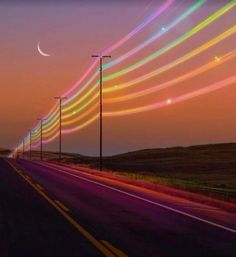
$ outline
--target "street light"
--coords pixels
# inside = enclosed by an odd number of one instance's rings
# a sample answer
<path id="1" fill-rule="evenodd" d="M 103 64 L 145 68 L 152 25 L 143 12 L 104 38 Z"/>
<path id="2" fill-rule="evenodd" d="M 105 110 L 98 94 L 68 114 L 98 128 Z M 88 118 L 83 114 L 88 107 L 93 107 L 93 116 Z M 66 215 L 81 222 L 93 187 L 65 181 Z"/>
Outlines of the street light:
<path id="1" fill-rule="evenodd" d="M 99 168 L 101 172 L 103 168 L 103 119 L 102 121 L 103 115 L 103 59 L 107 58 L 111 58 L 111 56 L 109 55 L 92 55 L 93 58 L 99 58 L 100 62 L 100 85 L 99 90 L 100 88 L 100 147 L 99 164 Z"/>
<path id="2" fill-rule="evenodd" d="M 61 123 L 62 117 L 62 100 L 67 99 L 67 97 L 58 96 L 53 98 L 59 100 L 59 160 L 61 160 L 61 152 L 62 136 L 62 131 L 61 133 L 62 127 Z"/>
<path id="3" fill-rule="evenodd" d="M 25 139 L 23 139 L 23 150 L 22 148 L 23 152 L 23 160 L 25 157 Z"/>
<path id="4" fill-rule="evenodd" d="M 32 144 L 31 145 L 32 141 L 32 136 L 31 132 L 32 132 L 30 128 L 29 133 L 30 141 L 30 145 L 29 145 L 30 147 L 29 151 L 30 149 L 30 155 L 29 153 L 30 157 L 29 155 L 30 159 L 30 161 L 32 156 L 31 153 L 32 148 L 31 150 Z"/>
<path id="5" fill-rule="evenodd" d="M 40 121 L 40 160 L 43 160 L 43 121 L 46 119 L 40 118 L 36 119 L 39 121 Z"/>

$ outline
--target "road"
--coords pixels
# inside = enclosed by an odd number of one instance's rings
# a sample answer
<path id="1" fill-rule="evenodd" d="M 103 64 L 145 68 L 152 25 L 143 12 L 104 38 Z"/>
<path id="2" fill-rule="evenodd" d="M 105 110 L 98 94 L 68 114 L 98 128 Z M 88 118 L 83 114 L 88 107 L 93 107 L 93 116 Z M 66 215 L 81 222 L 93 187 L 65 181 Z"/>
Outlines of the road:
<path id="1" fill-rule="evenodd" d="M 18 202 L 17 210 L 12 207 L 13 212 L 9 214 L 17 230 L 10 233 L 5 241 L 13 241 L 12 245 L 16 244 L 15 249 L 15 254 L 5 256 L 81 256 L 88 257 L 92 256 L 149 257 L 173 257 L 177 256 L 190 257 L 236 257 L 236 214 L 224 212 L 218 209 L 201 204 L 197 204 L 183 199 L 158 193 L 153 193 L 148 190 L 142 190 L 124 183 L 120 183 L 67 168 L 41 162 L 20 160 L 11 160 L 11 164 L 0 160 L 0 176 L 6 175 L 15 182 L 8 184 L 4 191 L 18 192 L 13 199 L 5 199 L 4 210 Z M 28 216 L 20 212 L 25 208 L 30 210 Z M 25 251 L 26 248 L 30 255 L 25 254 L 19 255 L 19 251 Z M 5 218 L 7 221 L 9 213 L 5 212 Z M 16 182 L 19 184 L 16 189 Z"/>

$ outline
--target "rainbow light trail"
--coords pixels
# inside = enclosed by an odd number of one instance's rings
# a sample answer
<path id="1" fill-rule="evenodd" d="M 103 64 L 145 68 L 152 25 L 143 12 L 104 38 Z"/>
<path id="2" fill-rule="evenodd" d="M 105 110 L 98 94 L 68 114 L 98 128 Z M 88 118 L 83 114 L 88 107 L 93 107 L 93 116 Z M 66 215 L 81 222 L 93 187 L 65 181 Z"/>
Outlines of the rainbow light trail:
<path id="1" fill-rule="evenodd" d="M 226 63 L 236 57 L 235 49 L 221 56 L 216 56 L 214 60 L 189 71 L 175 78 L 149 88 L 135 92 L 122 95 L 118 97 L 109 97 L 109 93 L 122 90 L 127 89 L 159 75 L 176 67 L 193 58 L 236 33 L 236 24 L 234 26 L 175 60 L 165 65 L 129 81 L 125 81 L 120 84 L 112 85 L 108 87 L 104 87 L 104 93 L 107 97 L 104 99 L 104 103 L 115 103 L 132 100 L 176 85 Z M 70 96 L 63 104 L 63 110 L 62 122 L 63 128 L 62 133 L 65 134 L 73 133 L 91 124 L 97 120 L 99 116 L 98 111 L 98 95 L 99 97 L 98 87 L 99 83 L 98 78 L 99 73 L 97 68 L 98 60 L 94 60 L 76 83 L 65 92 L 63 96 Z M 236 1 L 233 0 L 228 3 L 187 32 L 168 44 L 129 66 L 121 69 L 105 76 L 103 81 L 111 81 L 142 67 L 147 65 L 156 59 L 165 54 L 197 34 L 236 6 Z M 231 85 L 236 82 L 236 76 L 232 76 L 217 82 L 200 89 L 180 95 L 176 97 L 138 107 L 103 112 L 105 117 L 112 117 L 130 115 L 153 110 L 181 102 L 212 92 Z M 132 49 L 103 66 L 104 70 L 109 70 L 109 69 L 131 57 L 146 48 L 179 24 L 206 3 L 206 0 L 199 0 L 193 4 L 168 24 L 164 26 L 164 30 L 161 29 Z M 103 54 L 108 54 L 124 45 L 129 40 L 142 31 L 169 8 L 176 0 L 168 0 L 149 16 L 139 25 L 124 37 L 108 48 L 100 52 Z M 44 122 L 43 139 L 44 144 L 51 142 L 58 137 L 58 105 L 54 105 L 46 116 L 46 121 Z M 32 130 L 32 149 L 36 149 L 40 144 L 40 129 L 38 123 Z M 29 132 L 24 138 L 25 150 L 29 151 Z M 13 154 L 21 148 L 23 148 L 23 140 L 16 145 Z M 86 78 L 88 78 L 86 82 L 82 85 Z M 67 126 L 73 125 L 72 128 Z"/>
<path id="2" fill-rule="evenodd" d="M 182 57 L 168 64 L 163 67 L 142 76 L 131 81 L 124 83 L 121 85 L 116 85 L 115 87 L 105 88 L 104 89 L 104 93 L 114 91 L 120 88 L 127 88 L 138 83 L 140 83 L 144 81 L 160 74 L 171 69 L 197 55 L 225 39 L 230 36 L 234 34 L 236 31 L 236 25 L 228 30 L 216 37 L 197 48 L 188 53 Z M 98 98 L 99 94 L 97 93 L 85 103 L 80 107 L 76 110 L 76 114 L 77 114 L 90 104 L 93 103 L 94 100 Z M 84 96 L 80 98 L 79 103 L 84 101 L 91 93 L 93 93 L 94 89 L 97 89 L 97 85 L 96 87 L 92 87 Z M 75 114 L 71 113 L 68 113 L 70 114 L 63 114 L 63 119 L 65 119 L 69 118 Z M 108 101 L 110 100 L 106 100 L 104 101 Z"/>
<path id="3" fill-rule="evenodd" d="M 142 23 L 122 39 L 116 43 L 112 46 L 105 50 L 102 54 L 107 54 L 121 46 L 130 39 L 132 39 L 136 34 L 142 30 L 155 19 L 163 13 L 175 0 L 168 0 L 158 9 L 151 15 Z M 81 84 L 81 83 L 97 65 L 97 60 L 95 60 L 80 79 L 80 80 L 75 83 L 63 96 L 66 96 L 70 93 Z M 57 114 L 57 105 L 54 105 L 52 109 L 50 111 L 44 118 L 48 119 L 46 120 L 46 127 L 51 125 L 47 125 L 47 123 L 52 122 L 50 121 L 54 122 L 56 119 L 55 115 Z M 89 85 L 98 74 L 98 71 L 96 71 L 85 85 L 81 88 L 79 92 L 82 93 Z M 69 101 L 73 100 L 73 98 L 79 95 L 78 93 L 74 95 L 73 95 L 66 101 L 64 102 L 66 103 Z"/>
<path id="4" fill-rule="evenodd" d="M 171 104 L 175 104 L 184 101 L 191 99 L 195 97 L 210 93 L 211 92 L 218 90 L 231 85 L 235 83 L 236 81 L 236 76 L 233 76 L 226 79 L 216 83 L 210 85 L 204 88 L 185 94 L 182 95 L 172 99 L 169 99 L 152 104 L 143 106 L 136 108 L 128 109 L 117 111 L 108 112 L 104 112 L 104 116 L 107 117 L 123 116 L 128 115 L 135 114 L 139 113 L 153 110 L 165 107 Z M 67 134 L 72 133 L 90 124 L 97 119 L 98 119 L 99 115 L 99 114 L 95 115 L 91 118 L 91 119 L 87 121 L 87 123 L 71 129 L 63 129 L 63 134 Z M 169 100 L 172 102 L 171 103 L 167 101 Z"/>
<path id="5" fill-rule="evenodd" d="M 213 61 L 190 72 L 183 75 L 173 80 L 171 80 L 167 82 L 157 86 L 153 88 L 148 89 L 147 91 L 149 90 L 154 91 L 159 90 L 164 88 L 162 87 L 168 87 L 187 79 L 213 68 L 223 64 L 228 61 L 236 57 L 236 51 L 232 51 L 220 57 L 220 61 Z M 68 130 L 63 130 L 66 134 L 74 132 L 90 124 L 98 118 L 98 112 L 94 117 L 90 118 L 89 121 L 85 123 Z M 79 116 L 79 117 L 72 121 L 65 122 L 64 125 L 72 124 L 73 123 L 83 118 Z M 93 111 L 93 109 L 89 109 L 86 113 L 83 114 L 84 117 L 86 115 Z M 98 105 L 98 104 L 94 106 L 95 110 Z M 139 93 L 140 92 L 136 93 L 139 94 Z"/>
<path id="6" fill-rule="evenodd" d="M 232 0 L 232 2 L 228 4 L 200 23 L 192 29 L 174 41 L 154 53 L 139 61 L 125 69 L 119 71 L 108 76 L 104 77 L 104 81 L 107 81 L 118 77 L 128 73 L 137 69 L 156 58 L 170 50 L 181 43 L 188 39 L 194 35 L 198 32 L 202 30 L 217 19 L 236 6 L 236 2 Z M 106 67 L 104 64 L 104 68 Z"/>
<path id="7" fill-rule="evenodd" d="M 182 95 L 171 99 L 171 104 L 175 104 L 184 101 L 188 100 L 195 97 L 200 96 L 231 85 L 236 82 L 236 76 L 233 76 L 226 79 L 208 86 L 204 88 L 185 94 Z M 169 104 L 166 99 L 165 101 L 156 102 L 156 103 L 136 108 L 120 110 L 121 111 L 105 112 L 104 111 L 104 116 L 109 117 L 121 116 L 139 113 L 141 112 L 150 111 L 152 110 L 161 108 L 165 106 L 170 105 Z"/>
<path id="8" fill-rule="evenodd" d="M 233 27 L 229 29 L 223 33 L 214 38 L 210 40 L 204 44 L 188 53 L 176 60 L 160 68 L 153 71 L 128 82 L 124 83 L 120 85 L 116 85 L 115 87 L 106 88 L 104 89 L 104 93 L 115 91 L 121 89 L 127 88 L 142 82 L 169 70 L 177 66 L 178 65 L 183 63 L 198 55 L 199 54 L 213 46 L 219 43 L 223 40 L 231 36 L 236 33 L 236 26 L 233 26 Z"/>
<path id="9" fill-rule="evenodd" d="M 176 1 L 174 0 L 166 0 L 162 6 L 156 10 L 153 14 L 148 17 L 139 25 L 133 30 L 120 40 L 110 47 L 102 52 L 101 54 L 105 55 L 110 53 L 116 49 L 120 47 L 125 43 L 132 38 L 139 32 L 142 30 L 148 25 L 165 11 L 168 7 Z M 98 62 L 96 59 L 92 64 L 87 70 L 81 78 L 81 79 L 74 84 L 63 96 L 67 96 L 76 88 L 77 88 L 84 79 L 96 65 Z"/>
<path id="10" fill-rule="evenodd" d="M 196 69 L 195 69 L 176 78 L 161 84 L 141 91 L 123 96 L 119 97 L 104 99 L 104 103 L 112 103 L 130 100 L 133 99 L 147 95 L 158 91 L 175 85 L 176 84 L 184 81 L 200 74 L 225 63 L 226 62 L 236 57 L 236 50 L 229 55 L 227 53 L 226 56 L 222 56 L 218 62 L 214 59 L 214 60 L 204 65 L 202 65 Z"/>
<path id="11" fill-rule="evenodd" d="M 125 60 L 138 52 L 152 43 L 156 40 L 158 39 L 177 25 L 184 20 L 190 15 L 198 9 L 204 4 L 206 3 L 206 0 L 200 0 L 194 4 L 189 8 L 182 14 L 175 19 L 170 23 L 169 24 L 164 26 L 165 29 L 164 30 L 162 29 L 143 42 L 143 43 L 129 51 L 125 54 L 115 60 L 110 62 L 106 64 L 104 64 L 104 69 L 110 68 L 111 67 Z"/>
<path id="12" fill-rule="evenodd" d="M 207 0 L 201 0 L 193 5 L 186 11 L 181 15 L 174 20 L 174 21 L 167 25 L 165 31 L 161 30 L 159 31 L 141 44 L 117 59 L 112 62 L 109 63 L 104 65 L 104 69 L 110 68 L 111 67 L 125 60 L 141 50 L 145 47 L 149 45 L 173 28 L 179 23 L 185 19 L 191 14 L 204 4 Z M 91 83 L 96 77 L 99 73 L 99 72 L 100 71 L 96 70 L 95 74 L 90 78 L 88 82 L 76 93 L 67 100 L 64 104 L 65 105 L 67 104 L 75 98 L 79 96 Z M 99 81 L 98 80 L 94 86 L 94 87 L 98 86 Z"/>
<path id="13" fill-rule="evenodd" d="M 112 74 L 108 76 L 104 77 L 104 81 L 112 80 L 113 79 L 125 74 L 138 68 L 145 64 L 162 55 L 173 48 L 191 37 L 217 19 L 223 15 L 228 11 L 233 8 L 236 4 L 231 2 L 200 23 L 195 27 L 185 34 L 176 40 L 152 54 L 133 65 L 129 66 L 129 67 L 118 72 Z M 95 85 L 93 85 L 91 89 L 85 95 L 69 106 L 63 108 L 63 113 L 69 111 L 81 102 L 87 97 L 96 89 L 98 85 L 98 80 Z M 120 89 L 119 86 L 115 87 L 114 86 L 109 90 L 112 91 Z M 104 89 L 104 93 L 105 92 L 110 89 Z M 124 88 L 126 87 L 122 87 L 122 89 Z"/>

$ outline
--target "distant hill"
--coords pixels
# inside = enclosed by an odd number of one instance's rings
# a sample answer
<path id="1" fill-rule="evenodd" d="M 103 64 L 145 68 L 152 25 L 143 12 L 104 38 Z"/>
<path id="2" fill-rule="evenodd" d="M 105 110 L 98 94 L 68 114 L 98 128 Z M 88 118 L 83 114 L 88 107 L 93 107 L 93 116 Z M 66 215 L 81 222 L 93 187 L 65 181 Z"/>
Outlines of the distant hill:
<path id="1" fill-rule="evenodd" d="M 170 172 L 180 170 L 181 172 L 188 171 L 190 167 L 197 171 L 226 168 L 236 168 L 236 143 L 225 143 L 221 144 L 198 145 L 185 147 L 176 147 L 162 148 L 146 149 L 129 152 L 108 157 L 104 157 L 104 164 L 107 169 L 126 171 L 147 172 L 157 172 L 155 173 Z M 97 167 L 98 165 L 99 158 L 97 157 L 84 156 L 76 153 L 62 153 L 62 162 L 69 162 L 81 164 L 87 164 L 92 167 Z M 45 159 L 51 160 L 55 160 L 59 157 L 57 152 L 45 152 L 43 154 Z M 35 150 L 32 154 L 34 158 L 39 158 L 39 152 Z"/>
<path id="2" fill-rule="evenodd" d="M 222 144 L 199 145 L 184 147 L 157 148 L 153 149 L 147 149 L 130 152 L 109 157 L 104 157 L 104 165 L 109 169 L 115 170 L 143 172 L 152 172 L 160 173 L 165 172 L 188 171 L 190 167 L 197 171 L 221 169 L 222 168 L 236 168 L 236 143 L 226 143 Z M 63 162 L 83 163 L 88 164 L 91 166 L 97 166 L 99 159 L 96 157 L 83 156 L 78 154 L 67 153 L 63 153 Z M 57 153 L 50 154 L 48 152 L 45 156 L 57 158 Z"/>
<path id="3" fill-rule="evenodd" d="M 109 157 L 104 157 L 104 170 L 120 173 L 136 179 L 143 179 L 154 182 L 160 183 L 164 183 L 188 190 L 195 191 L 214 196 L 215 194 L 226 200 L 236 201 L 236 143 L 225 143 L 221 144 L 200 145 L 185 147 L 175 147 L 165 148 L 147 149 L 125 153 Z M 88 167 L 95 168 L 99 168 L 99 158 L 70 153 L 62 153 L 62 162 L 66 163 L 82 165 Z M 44 152 L 44 159 L 53 160 L 57 160 L 58 156 L 58 152 Z M 32 152 L 33 158 L 39 158 L 39 151 Z"/>
<path id="4" fill-rule="evenodd" d="M 0 154 L 1 156 L 5 156 L 9 155 L 11 151 L 9 149 L 1 148 L 0 146 Z"/>

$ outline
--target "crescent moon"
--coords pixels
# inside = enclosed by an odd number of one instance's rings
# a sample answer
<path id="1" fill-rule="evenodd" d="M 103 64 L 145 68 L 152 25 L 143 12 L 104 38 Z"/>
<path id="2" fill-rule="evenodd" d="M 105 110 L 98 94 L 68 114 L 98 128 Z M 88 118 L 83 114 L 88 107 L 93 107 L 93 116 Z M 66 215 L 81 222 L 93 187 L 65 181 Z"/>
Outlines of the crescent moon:
<path id="1" fill-rule="evenodd" d="M 38 51 L 42 56 L 47 57 L 51 56 L 51 55 L 44 53 L 40 48 L 40 42 L 38 42 L 37 47 Z"/>

